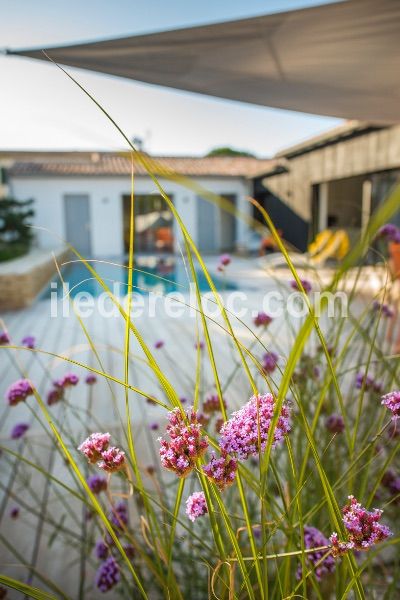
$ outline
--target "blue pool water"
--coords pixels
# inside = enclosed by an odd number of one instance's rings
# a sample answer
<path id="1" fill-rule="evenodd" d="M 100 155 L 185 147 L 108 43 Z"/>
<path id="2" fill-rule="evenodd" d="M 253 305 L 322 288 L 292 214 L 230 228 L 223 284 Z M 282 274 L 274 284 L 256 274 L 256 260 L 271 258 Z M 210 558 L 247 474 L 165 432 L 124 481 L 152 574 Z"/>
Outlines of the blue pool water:
<path id="1" fill-rule="evenodd" d="M 172 257 L 160 258 L 148 256 L 137 258 L 133 278 L 134 291 L 144 294 L 154 293 L 163 294 L 179 291 L 185 293 L 189 291 L 189 284 L 188 275 L 182 262 Z M 64 281 L 69 287 L 69 292 L 72 299 L 80 292 L 87 292 L 96 297 L 104 291 L 94 277 L 82 263 L 74 262 L 63 267 L 62 274 Z M 123 296 L 127 293 L 128 269 L 122 264 L 111 264 L 107 262 L 96 261 L 90 263 L 99 276 L 116 295 Z M 40 297 L 47 299 L 51 297 L 51 293 L 57 292 L 59 297 L 64 296 L 63 287 L 57 275 Z M 237 289 L 236 285 L 223 277 L 213 277 L 214 284 L 219 291 Z M 202 271 L 196 271 L 201 292 L 211 291 L 208 283 Z"/>

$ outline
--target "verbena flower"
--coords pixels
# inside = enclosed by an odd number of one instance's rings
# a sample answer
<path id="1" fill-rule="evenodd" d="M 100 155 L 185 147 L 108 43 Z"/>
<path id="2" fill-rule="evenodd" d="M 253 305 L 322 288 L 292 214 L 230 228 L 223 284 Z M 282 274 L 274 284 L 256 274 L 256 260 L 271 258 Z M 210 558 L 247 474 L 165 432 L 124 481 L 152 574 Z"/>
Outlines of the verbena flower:
<path id="1" fill-rule="evenodd" d="M 325 426 L 328 431 L 332 433 L 341 433 L 345 430 L 345 425 L 343 417 L 339 414 L 332 414 L 327 418 L 325 422 Z"/>
<path id="2" fill-rule="evenodd" d="M 393 391 L 383 396 L 381 400 L 382 405 L 386 406 L 392 413 L 392 420 L 395 421 L 400 418 L 400 390 L 396 390 L 398 391 Z"/>
<path id="3" fill-rule="evenodd" d="M 382 485 L 388 489 L 393 496 L 397 496 L 400 492 L 400 476 L 396 475 L 396 472 L 392 469 L 388 469 L 384 474 L 381 481 Z"/>
<path id="4" fill-rule="evenodd" d="M 116 505 L 112 507 L 112 510 L 109 515 L 109 519 L 114 529 L 122 532 L 127 525 L 128 523 L 128 508 L 126 503 L 120 500 Z"/>
<path id="5" fill-rule="evenodd" d="M 120 580 L 120 569 L 116 561 L 112 555 L 102 563 L 97 572 L 95 578 L 95 583 L 98 589 L 103 593 L 108 591 L 112 589 Z"/>
<path id="6" fill-rule="evenodd" d="M 203 466 L 203 470 L 209 480 L 213 482 L 221 492 L 222 491 L 233 484 L 236 476 L 238 464 L 236 459 L 228 456 L 226 452 L 222 451 L 220 459 L 216 457 L 214 452 L 210 461 L 207 465 Z"/>
<path id="7" fill-rule="evenodd" d="M 388 223 L 381 227 L 378 233 L 378 236 L 386 239 L 386 240 L 398 243 L 400 242 L 400 229 L 395 225 L 391 223 Z"/>
<path id="8" fill-rule="evenodd" d="M 269 374 L 273 373 L 277 366 L 278 361 L 279 357 L 276 353 L 272 352 L 268 352 L 263 355 L 262 361 L 262 366 L 264 371 Z"/>
<path id="9" fill-rule="evenodd" d="M 65 388 L 77 385 L 79 381 L 79 377 L 73 373 L 67 373 L 62 377 L 55 381 L 54 382 L 54 386 L 58 388 Z"/>
<path id="10" fill-rule="evenodd" d="M 254 318 L 253 321 L 256 326 L 265 326 L 269 325 L 272 321 L 273 320 L 271 316 L 266 313 L 260 310 Z"/>
<path id="11" fill-rule="evenodd" d="M 313 569 L 316 579 L 320 581 L 335 570 L 335 561 L 327 548 L 323 550 L 318 550 L 315 552 L 305 554 L 305 562 L 308 567 Z M 306 549 L 318 548 L 326 546 L 329 546 L 329 540 L 325 537 L 321 531 L 314 527 L 308 526 L 304 526 L 304 544 Z M 302 567 L 300 564 L 297 571 L 297 578 L 302 579 Z"/>
<path id="12" fill-rule="evenodd" d="M 231 262 L 231 256 L 228 254 L 222 254 L 219 259 L 219 263 L 223 266 L 228 266 Z"/>
<path id="13" fill-rule="evenodd" d="M 26 336 L 22 339 L 21 344 L 27 348 L 32 349 L 34 349 L 36 345 L 36 340 L 34 336 L 29 335 L 27 336 Z"/>
<path id="14" fill-rule="evenodd" d="M 208 513 L 208 510 L 205 497 L 204 492 L 196 492 L 187 498 L 186 503 L 186 513 L 190 520 L 193 522 L 198 518 Z"/>
<path id="15" fill-rule="evenodd" d="M 87 483 L 89 487 L 92 492 L 93 493 L 97 495 L 103 491 L 107 490 L 107 479 L 103 476 L 96 474 L 95 474 L 88 477 L 87 482 Z"/>
<path id="16" fill-rule="evenodd" d="M 135 556 L 135 549 L 133 545 L 129 544 L 124 546 L 123 547 L 123 548 L 125 552 L 129 559 L 133 559 Z"/>
<path id="17" fill-rule="evenodd" d="M 209 414 L 219 411 L 221 409 L 221 405 L 219 397 L 217 394 L 210 394 L 203 403 L 203 409 L 204 413 Z M 226 409 L 226 402 L 223 398 L 222 401 L 223 405 Z"/>
<path id="18" fill-rule="evenodd" d="M 57 403 L 61 400 L 63 399 L 64 395 L 63 389 L 61 388 L 53 388 L 48 392 L 47 397 L 47 403 L 50 407 L 51 406 Z"/>
<path id="19" fill-rule="evenodd" d="M 237 455 L 239 459 L 245 460 L 252 455 L 258 455 L 260 450 L 259 439 L 259 435 L 261 442 L 261 451 L 266 448 L 270 426 L 275 413 L 276 402 L 272 394 L 269 393 L 264 395 L 253 396 L 240 410 L 233 413 L 231 419 L 222 425 L 221 432 L 220 446 L 226 453 Z M 290 412 L 287 404 L 283 403 L 275 428 L 272 447 L 283 441 L 284 437 L 290 430 L 290 425 L 289 418 Z"/>
<path id="20" fill-rule="evenodd" d="M 366 374 L 361 372 L 359 372 L 356 377 L 356 388 L 361 390 L 364 386 L 364 391 L 371 391 L 380 392 L 382 388 L 382 384 L 374 379 L 370 374 Z"/>
<path id="21" fill-rule="evenodd" d="M 222 418 L 218 418 L 215 423 L 215 432 L 219 434 L 222 427 L 224 423 L 225 422 L 223 418 L 221 417 Z"/>
<path id="22" fill-rule="evenodd" d="M 126 463 L 125 456 L 125 452 L 116 447 L 110 447 L 101 453 L 101 459 L 98 463 L 98 467 L 103 470 L 110 473 L 119 471 L 124 468 Z"/>
<path id="23" fill-rule="evenodd" d="M 154 345 L 154 346 L 156 349 L 160 349 L 164 346 L 165 342 L 162 340 L 158 340 Z"/>
<path id="24" fill-rule="evenodd" d="M 106 559 L 109 555 L 110 551 L 109 546 L 102 540 L 98 540 L 95 546 L 95 547 L 94 551 L 97 558 L 102 560 Z"/>
<path id="25" fill-rule="evenodd" d="M 367 550 L 374 545 L 388 538 L 392 533 L 388 527 L 379 523 L 383 512 L 382 510 L 376 509 L 369 511 L 365 508 L 356 500 L 354 496 L 348 496 L 348 503 L 342 508 L 343 522 L 347 532 L 347 541 L 339 541 L 337 533 L 333 533 L 330 537 L 330 541 L 332 545 L 332 555 L 336 557 L 345 553 L 349 550 L 363 551 Z"/>
<path id="26" fill-rule="evenodd" d="M 19 517 L 20 511 L 19 507 L 15 506 L 13 507 L 12 507 L 9 514 L 11 519 L 15 520 Z"/>
<path id="27" fill-rule="evenodd" d="M 312 286 L 310 282 L 308 280 L 304 279 L 300 279 L 300 281 L 304 290 L 307 294 L 311 292 L 312 290 Z M 301 289 L 296 280 L 291 280 L 290 283 L 291 288 L 297 291 L 301 291 Z"/>
<path id="28" fill-rule="evenodd" d="M 94 385 L 97 381 L 97 377 L 93 374 L 88 374 L 85 379 L 85 383 L 88 385 Z"/>
<path id="29" fill-rule="evenodd" d="M 194 346 L 196 350 L 198 349 L 203 350 L 205 346 L 204 341 L 198 341 L 197 343 L 196 341 Z"/>
<path id="30" fill-rule="evenodd" d="M 87 458 L 89 463 L 93 464 L 102 458 L 102 453 L 108 448 L 111 437 L 109 433 L 92 433 L 77 449 Z"/>
<path id="31" fill-rule="evenodd" d="M 206 437 L 201 435 L 201 424 L 199 423 L 197 414 L 191 408 L 183 415 L 180 410 L 176 408 L 168 414 L 168 423 L 166 431 L 170 438 L 170 442 L 159 438 L 160 446 L 160 457 L 162 466 L 172 471 L 180 477 L 185 477 L 194 467 L 197 461 L 205 452 L 208 446 L 208 441 Z"/>
<path id="32" fill-rule="evenodd" d="M 26 379 L 21 379 L 16 381 L 10 385 L 6 392 L 6 398 L 10 406 L 16 406 L 20 401 L 25 401 L 28 396 L 33 395 L 34 391 L 33 387 L 30 381 Z"/>
<path id="33" fill-rule="evenodd" d="M 10 344 L 10 338 L 9 334 L 5 331 L 4 330 L 0 332 L 0 345 L 6 345 Z"/>
<path id="34" fill-rule="evenodd" d="M 376 312 L 380 312 L 381 314 L 387 318 L 393 318 L 395 314 L 393 310 L 389 305 L 382 303 L 382 304 L 377 301 L 374 301 L 372 306 L 374 311 Z"/>
<path id="35" fill-rule="evenodd" d="M 155 422 L 154 422 L 149 425 L 151 426 L 149 426 L 152 431 L 155 431 L 159 429 L 159 424 Z"/>
<path id="36" fill-rule="evenodd" d="M 14 439 L 19 439 L 24 436 L 24 435 L 27 431 L 29 428 L 29 424 L 24 423 L 20 423 L 15 425 L 12 429 L 11 434 L 11 438 Z"/>

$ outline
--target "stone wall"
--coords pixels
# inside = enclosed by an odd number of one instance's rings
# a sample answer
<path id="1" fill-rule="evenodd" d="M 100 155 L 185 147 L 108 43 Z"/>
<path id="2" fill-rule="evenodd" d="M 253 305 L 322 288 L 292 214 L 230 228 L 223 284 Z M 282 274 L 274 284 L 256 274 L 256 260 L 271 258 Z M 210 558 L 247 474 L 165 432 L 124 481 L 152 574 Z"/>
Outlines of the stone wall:
<path id="1" fill-rule="evenodd" d="M 34 250 L 23 257 L 6 263 L 0 263 L 0 311 L 14 310 L 21 309 L 29 305 L 35 300 L 39 293 L 50 280 L 56 272 L 56 266 L 52 252 Z M 66 260 L 69 254 L 69 250 L 65 248 L 61 248 L 55 253 L 58 264 Z"/>

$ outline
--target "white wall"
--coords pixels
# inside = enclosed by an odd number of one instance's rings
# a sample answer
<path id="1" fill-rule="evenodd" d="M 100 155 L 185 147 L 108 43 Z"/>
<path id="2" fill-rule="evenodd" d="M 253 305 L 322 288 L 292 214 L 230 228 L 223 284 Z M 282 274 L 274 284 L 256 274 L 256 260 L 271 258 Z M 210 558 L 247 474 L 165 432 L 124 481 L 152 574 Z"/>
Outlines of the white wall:
<path id="1" fill-rule="evenodd" d="M 23 177 L 12 179 L 10 185 L 13 196 L 20 200 L 34 198 L 35 224 L 47 231 L 37 231 L 37 239 L 40 247 L 49 248 L 55 247 L 66 237 L 63 198 L 64 194 L 88 194 L 90 201 L 92 255 L 99 257 L 120 256 L 123 252 L 123 215 L 122 196 L 130 193 L 130 177 L 102 176 L 104 177 Z M 198 242 L 196 200 L 198 190 L 185 188 L 176 182 L 160 181 L 167 194 L 171 195 L 176 208 L 195 243 Z M 250 182 L 240 178 L 215 178 L 192 178 L 196 184 L 216 194 L 235 194 L 237 198 L 237 207 L 242 213 L 251 214 L 251 206 L 245 200 L 245 195 L 250 193 Z M 135 181 L 135 194 L 145 194 L 157 191 L 155 185 L 149 178 L 138 176 Z M 248 239 L 248 226 L 239 219 L 237 225 L 237 245 L 246 246 Z M 218 239 L 220 230 L 219 223 L 219 210 L 215 209 L 215 223 L 210 223 Z M 176 241 L 182 240 L 178 225 L 175 221 L 174 225 Z"/>

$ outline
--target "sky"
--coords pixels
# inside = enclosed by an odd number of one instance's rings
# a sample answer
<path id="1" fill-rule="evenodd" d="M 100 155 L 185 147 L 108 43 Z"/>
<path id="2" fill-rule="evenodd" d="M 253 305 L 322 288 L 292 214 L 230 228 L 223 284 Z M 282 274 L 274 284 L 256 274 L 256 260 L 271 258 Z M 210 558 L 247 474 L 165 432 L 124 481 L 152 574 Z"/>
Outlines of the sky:
<path id="1" fill-rule="evenodd" d="M 68 69 L 84 87 L 89 90 L 114 118 L 130 138 L 137 137 L 144 139 L 144 148 L 151 153 L 169 155 L 202 155 L 217 146 L 231 146 L 247 150 L 264 157 L 273 156 L 277 151 L 337 125 L 340 120 L 216 99 L 76 69 Z M 321 4 L 323 0 L 194 0 L 39 0 L 0 0 L 0 48 L 13 49 L 57 45 L 123 36 L 247 17 Z M 125 146 L 119 135 L 87 97 L 54 65 L 25 58 L 0 55 L 0 149 L 118 150 Z"/>

